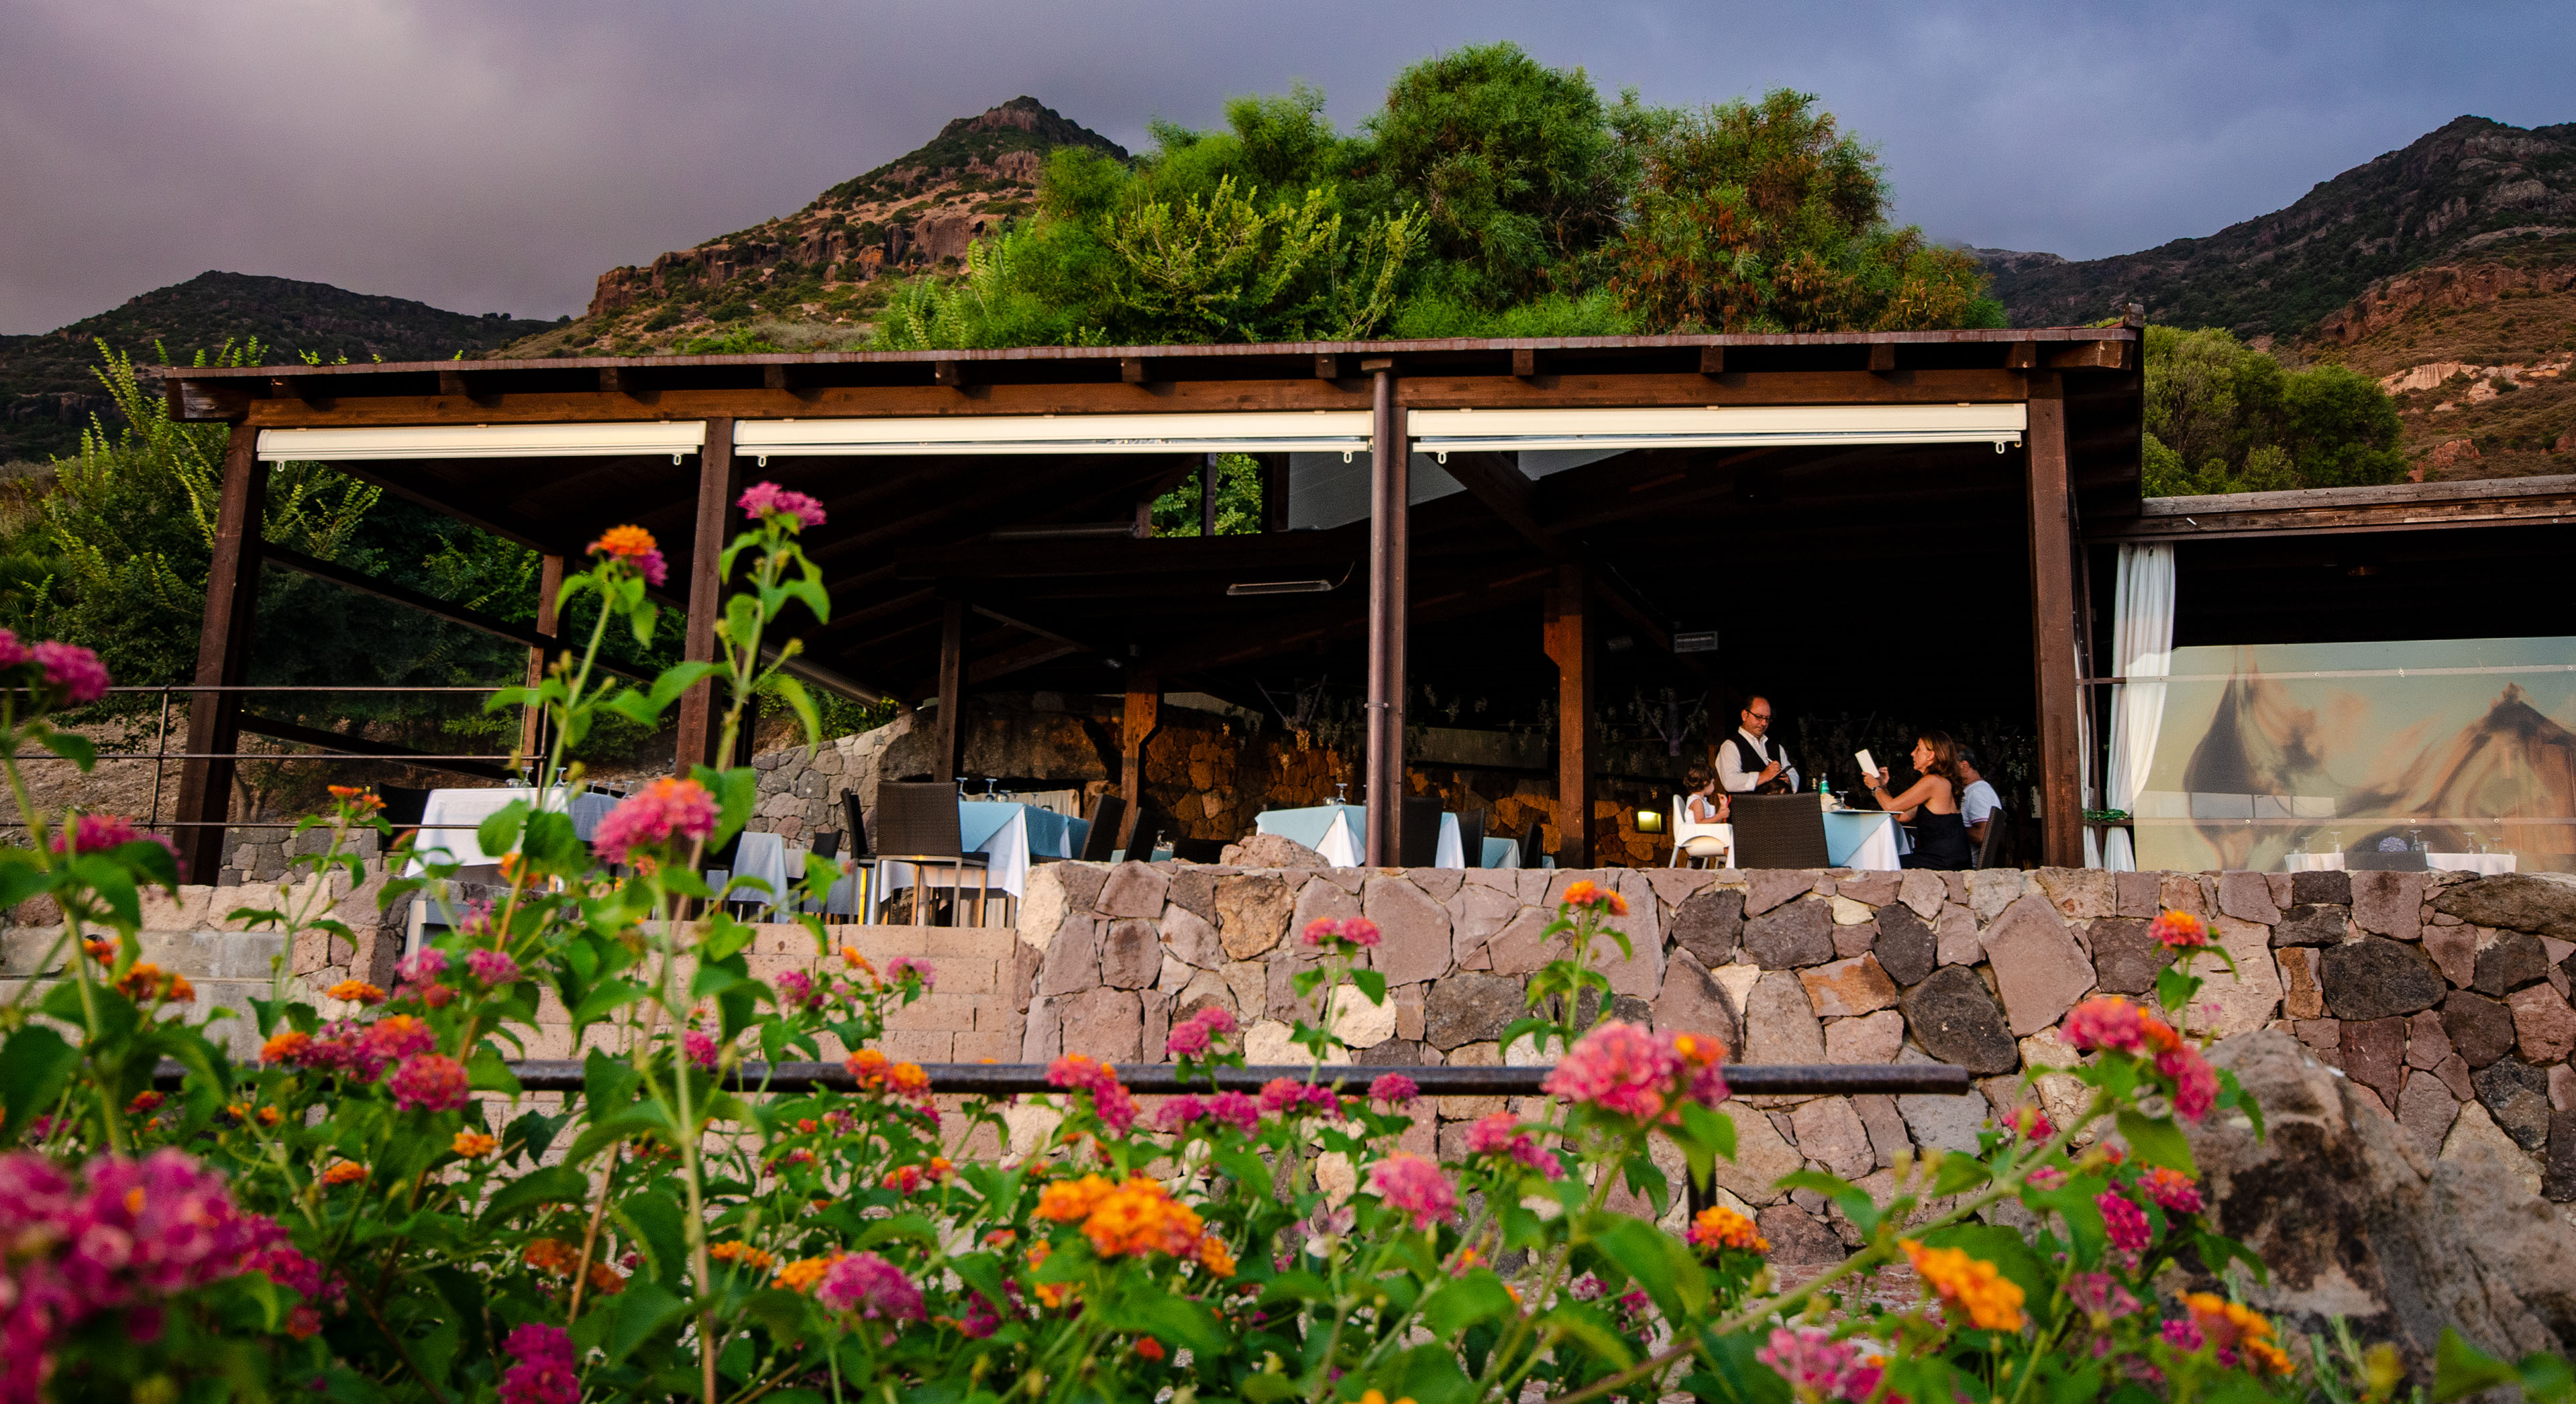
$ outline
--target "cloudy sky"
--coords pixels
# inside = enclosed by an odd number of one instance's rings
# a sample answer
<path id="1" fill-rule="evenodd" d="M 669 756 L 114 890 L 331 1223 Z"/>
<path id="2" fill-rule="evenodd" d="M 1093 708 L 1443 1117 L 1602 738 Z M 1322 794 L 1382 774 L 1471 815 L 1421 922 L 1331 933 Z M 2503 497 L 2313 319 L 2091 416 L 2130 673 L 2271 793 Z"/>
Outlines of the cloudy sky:
<path id="1" fill-rule="evenodd" d="M 1787 84 L 1810 90 L 1883 151 L 1905 216 L 1941 240 L 2101 257 L 2199 233 L 2290 203 L 2310 186 L 2468 112 L 2524 127 L 2576 120 L 2576 28 L 2565 0 L 2462 6 L 2364 3 L 1868 4 L 1388 0 L 1136 0 L 1102 3 L 478 0 L 0 0 L 0 333 L 39 332 L 211 268 L 317 280 L 467 311 L 550 316 L 582 309 L 598 273 L 795 209 L 824 187 L 919 145 L 944 123 L 1024 92 L 1133 147 L 1151 116 L 1210 126 L 1225 95 L 1318 83 L 1345 126 L 1367 115 L 1397 68 L 1440 48 L 1509 37 L 1553 65 L 1583 65 L 1606 92 L 1634 84 L 1650 102 L 1694 105 Z"/>

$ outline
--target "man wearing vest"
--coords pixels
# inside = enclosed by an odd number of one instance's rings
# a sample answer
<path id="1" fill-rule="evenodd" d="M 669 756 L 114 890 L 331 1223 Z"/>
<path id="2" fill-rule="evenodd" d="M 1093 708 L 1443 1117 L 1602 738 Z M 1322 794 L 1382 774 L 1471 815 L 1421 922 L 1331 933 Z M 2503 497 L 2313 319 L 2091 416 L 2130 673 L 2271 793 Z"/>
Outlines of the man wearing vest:
<path id="1" fill-rule="evenodd" d="M 1739 730 L 1719 743 L 1717 760 L 1721 790 L 1729 794 L 1783 794 L 1797 792 L 1800 777 L 1783 745 L 1769 740 L 1767 734 L 1772 718 L 1772 707 L 1767 697 L 1750 696 L 1741 712 Z"/>

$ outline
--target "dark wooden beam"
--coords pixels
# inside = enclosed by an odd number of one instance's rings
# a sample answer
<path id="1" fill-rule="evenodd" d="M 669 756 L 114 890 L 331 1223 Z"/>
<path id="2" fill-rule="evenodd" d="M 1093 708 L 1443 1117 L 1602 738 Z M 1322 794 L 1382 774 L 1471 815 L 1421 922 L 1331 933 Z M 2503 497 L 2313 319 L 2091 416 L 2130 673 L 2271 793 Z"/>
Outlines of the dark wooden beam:
<path id="1" fill-rule="evenodd" d="M 801 401 L 811 402 L 819 393 L 812 379 L 811 372 L 803 367 L 774 363 L 763 367 L 763 385 L 766 390 L 792 394 Z"/>
<path id="2" fill-rule="evenodd" d="M 1134 840 L 1145 802 L 1143 750 L 1159 727 L 1160 682 L 1152 673 L 1132 669 L 1125 694 L 1120 733 L 1121 793 L 1127 804 L 1118 832 L 1118 848 L 1128 849 Z M 1136 855 L 1131 852 L 1129 856 L 1150 859 L 1152 854 Z"/>
<path id="3" fill-rule="evenodd" d="M 2028 515 L 2036 705 L 2038 712 L 2038 757 L 2042 797 L 2041 836 L 2042 864 L 2054 867 L 2082 867 L 2079 714 L 2081 706 L 2073 566 L 2073 532 L 2061 384 L 2056 373 L 2043 371 L 2031 374 L 2027 443 Z"/>
<path id="4" fill-rule="evenodd" d="M 683 657 L 686 661 L 717 661 L 718 652 L 715 628 L 722 615 L 727 584 L 719 567 L 736 515 L 734 503 L 740 492 L 738 465 L 733 452 L 731 420 L 710 419 L 700 467 L 692 557 L 688 568 Z M 722 740 L 718 695 L 712 678 L 696 684 L 681 695 L 677 716 L 676 768 L 683 775 L 695 764 L 723 768 L 731 759 L 718 754 Z"/>
<path id="5" fill-rule="evenodd" d="M 537 635 L 548 642 L 531 643 L 528 655 L 525 685 L 533 689 L 541 685 L 559 638 L 558 602 L 566 566 L 565 557 L 555 554 L 541 555 L 536 605 Z M 546 744 L 545 715 L 542 709 L 532 705 L 523 707 L 520 753 L 534 763 L 541 760 Z"/>
<path id="6" fill-rule="evenodd" d="M 245 683 L 257 601 L 268 466 L 256 456 L 257 430 L 237 423 L 228 436 L 194 683 L 201 687 L 233 687 Z M 196 692 L 190 698 L 185 751 L 194 758 L 183 762 L 176 817 L 183 825 L 178 842 L 185 878 L 196 883 L 215 884 L 223 863 L 235 762 L 211 757 L 237 752 L 242 694 L 232 692 Z"/>
<path id="7" fill-rule="evenodd" d="M 1401 803 L 1406 787 L 1403 720 L 1408 690 L 1407 660 L 1410 438 L 1403 432 L 1404 414 L 1392 369 L 1382 362 L 1374 367 L 1371 449 L 1371 497 L 1368 614 L 1369 655 L 1364 724 L 1366 740 L 1366 827 L 1364 864 L 1379 867 L 1395 865 L 1400 848 Z"/>
<path id="8" fill-rule="evenodd" d="M 1726 374 L 1726 352 L 1723 346 L 1703 346 L 1699 352 L 1699 373 L 1704 377 L 1715 378 Z"/>
<path id="9" fill-rule="evenodd" d="M 2520 479 L 2391 484 L 2378 486 L 2148 499 L 2136 518 L 2092 520 L 2085 537 L 2092 542 L 2209 540 L 2453 529 L 2464 527 L 2576 524 L 2576 475 L 2553 475 Z"/>
<path id="10" fill-rule="evenodd" d="M 2092 369 L 2125 369 L 2128 364 L 2127 353 L 2132 342 L 2127 339 L 2104 340 L 2053 345 L 2046 350 L 2043 363 L 2050 369 L 2069 370 Z"/>
<path id="11" fill-rule="evenodd" d="M 934 748 L 932 779 L 952 782 L 958 775 L 963 734 L 961 713 L 964 703 L 964 623 L 967 611 L 965 601 L 951 599 L 943 603 L 937 685 L 939 702 L 935 719 Z"/>
<path id="12" fill-rule="evenodd" d="M 1591 866 L 1594 830 L 1590 789 L 1589 726 L 1594 706 L 1595 643 L 1588 628 L 1588 585 L 1581 566 L 1568 564 L 1559 568 L 1556 584 L 1543 599 L 1543 647 L 1558 673 L 1556 784 L 1558 833 L 1557 861 L 1561 868 L 1582 868 Z"/>
<path id="13" fill-rule="evenodd" d="M 1218 455 L 1212 452 L 1206 454 L 1199 473 L 1201 530 L 1199 535 L 1204 539 L 1214 539 L 1218 533 L 1218 495 L 1222 475 Z"/>
<path id="14" fill-rule="evenodd" d="M 517 778 L 513 771 L 503 766 L 478 762 L 428 758 L 413 748 L 244 712 L 237 725 L 242 732 L 349 755 L 401 760 L 426 768 L 505 781 Z"/>

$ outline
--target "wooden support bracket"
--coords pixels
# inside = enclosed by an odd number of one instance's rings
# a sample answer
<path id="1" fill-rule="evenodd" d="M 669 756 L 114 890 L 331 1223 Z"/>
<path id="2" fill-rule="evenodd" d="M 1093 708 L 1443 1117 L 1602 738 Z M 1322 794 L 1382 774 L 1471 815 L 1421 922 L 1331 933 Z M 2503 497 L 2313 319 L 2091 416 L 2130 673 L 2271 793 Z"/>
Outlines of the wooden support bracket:
<path id="1" fill-rule="evenodd" d="M 779 363 L 773 363 L 763 366 L 763 384 L 766 389 L 794 394 L 799 400 L 810 402 L 819 396 L 819 388 L 811 382 L 810 373 L 803 368 Z"/>
<path id="2" fill-rule="evenodd" d="M 933 371 L 934 381 L 940 385 L 963 390 L 968 382 L 967 367 L 962 361 L 942 361 L 934 362 Z"/>
<path id="3" fill-rule="evenodd" d="M 1886 374 L 1894 371 L 1896 366 L 1895 346 L 1891 343 L 1875 342 L 1868 346 L 1867 370 L 1874 374 Z"/>
<path id="4" fill-rule="evenodd" d="M 1344 357 L 1336 354 L 1317 354 L 1314 358 L 1314 375 L 1316 379 L 1330 381 L 1345 378 Z"/>
<path id="5" fill-rule="evenodd" d="M 1512 373 L 1514 377 L 1524 381 L 1534 381 L 1538 374 L 1536 349 L 1523 347 L 1512 349 Z"/>
<path id="6" fill-rule="evenodd" d="M 1704 376 L 1716 377 L 1725 374 L 1725 348 L 1721 346 L 1705 346 L 1700 349 L 1699 358 L 1699 373 Z"/>

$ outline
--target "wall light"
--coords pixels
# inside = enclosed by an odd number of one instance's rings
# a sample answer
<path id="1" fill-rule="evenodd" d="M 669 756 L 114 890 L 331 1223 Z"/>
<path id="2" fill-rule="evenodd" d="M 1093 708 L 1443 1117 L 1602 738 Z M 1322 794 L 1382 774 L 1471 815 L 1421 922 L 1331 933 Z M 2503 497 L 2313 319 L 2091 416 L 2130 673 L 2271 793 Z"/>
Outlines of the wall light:
<path id="1" fill-rule="evenodd" d="M 1664 817 L 1661 811 L 1648 808 L 1641 808 L 1636 811 L 1636 828 L 1640 834 L 1660 834 L 1664 828 Z"/>

